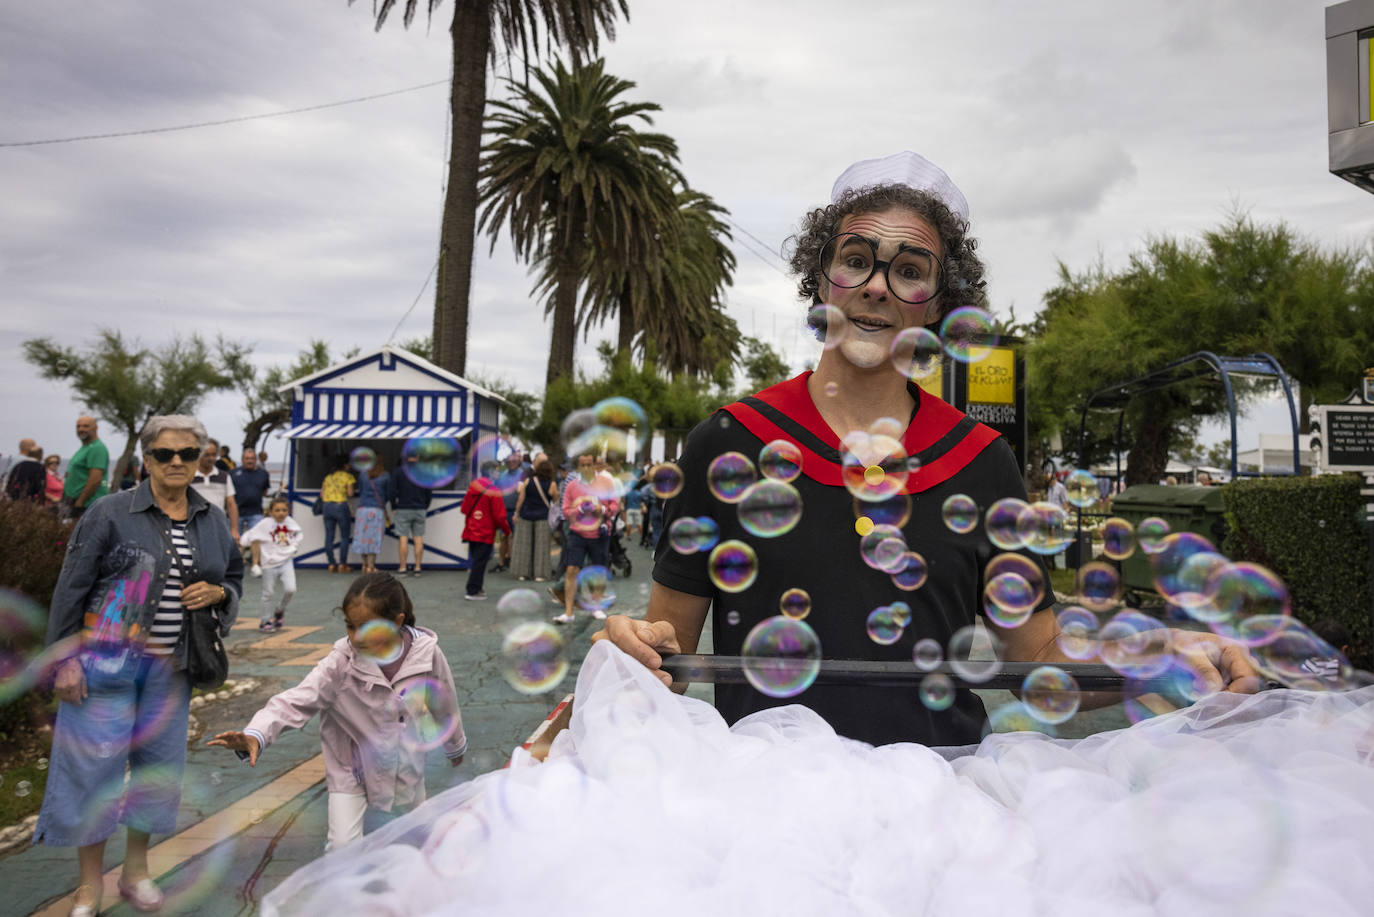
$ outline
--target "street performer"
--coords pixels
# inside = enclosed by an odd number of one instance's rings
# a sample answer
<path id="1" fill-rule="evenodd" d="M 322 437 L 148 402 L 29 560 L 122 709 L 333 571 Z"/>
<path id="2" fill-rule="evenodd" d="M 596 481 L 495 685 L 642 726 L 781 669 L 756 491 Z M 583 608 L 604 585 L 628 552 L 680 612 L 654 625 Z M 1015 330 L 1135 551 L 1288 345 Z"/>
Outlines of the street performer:
<path id="1" fill-rule="evenodd" d="M 1011 448 L 997 433 L 916 386 L 892 355 L 922 327 L 937 332 L 945 316 L 958 308 L 986 306 L 984 270 L 969 230 L 967 201 L 945 172 L 917 154 L 907 152 L 851 165 L 835 182 L 829 204 L 807 214 L 795 238 L 791 264 L 810 310 L 808 321 L 825 344 L 816 369 L 722 408 L 692 431 L 679 460 L 684 487 L 664 508 L 664 529 L 680 518 L 710 516 L 719 524 L 720 538 L 744 541 L 757 555 L 754 582 L 740 591 L 722 591 L 708 568 L 708 552 L 678 553 L 665 537 L 658 546 L 649 609 L 643 621 L 614 615 L 593 639 L 607 639 L 650 669 L 659 669 L 663 653 L 694 653 L 710 609 L 716 653 L 738 656 L 752 627 L 779 613 L 781 597 L 790 590 L 804 590 L 811 607 L 804 621 L 816 632 L 825 658 L 911 662 L 917 641 L 930 638 L 941 646 L 980 617 L 1000 642 L 1003 660 L 1070 662 L 1061 650 L 1050 588 L 1021 626 L 1003 627 L 983 615 L 984 567 L 997 552 L 980 526 L 963 534 L 946 525 L 941 507 L 951 496 L 969 497 L 982 512 L 1002 497 L 1027 498 Z M 946 709 L 925 705 L 914 688 L 814 684 L 794 697 L 771 697 L 746 684 L 715 686 L 716 707 L 729 724 L 757 710 L 789 703 L 803 703 L 824 717 L 840 734 L 874 744 L 910 741 L 936 746 L 979 743 L 987 720 L 981 700 L 964 686 Z M 791 483 L 801 497 L 802 515 L 795 527 L 776 537 L 754 537 L 710 487 L 708 465 L 730 451 L 756 460 L 765 444 L 784 439 L 801 451 L 801 472 Z M 907 544 L 923 558 L 928 575 L 922 586 L 908 592 L 861 556 L 860 542 L 871 508 L 845 486 L 853 443 L 885 430 L 904 454 L 893 499 L 883 502 L 887 521 L 899 526 Z M 1255 691 L 1260 683 L 1243 648 L 1207 634 L 1173 632 L 1173 650 L 1209 690 Z M 910 605 L 910 622 L 894 642 L 875 641 L 866 626 L 871 611 L 899 600 Z M 1048 584 L 1043 560 L 1031 555 Z"/>

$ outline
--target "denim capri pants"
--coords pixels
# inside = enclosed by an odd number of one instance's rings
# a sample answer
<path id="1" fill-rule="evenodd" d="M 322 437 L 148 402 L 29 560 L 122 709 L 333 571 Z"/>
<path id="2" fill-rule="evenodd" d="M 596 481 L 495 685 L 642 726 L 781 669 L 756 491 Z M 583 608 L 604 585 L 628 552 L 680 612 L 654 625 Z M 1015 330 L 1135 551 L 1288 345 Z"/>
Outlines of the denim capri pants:
<path id="1" fill-rule="evenodd" d="M 170 834 L 176 826 L 186 755 L 190 688 L 184 672 L 172 671 L 170 656 L 143 655 L 131 649 L 120 659 L 83 654 L 81 661 L 86 681 L 87 696 L 80 704 L 60 703 L 55 727 L 47 784 L 33 841 L 55 846 L 85 846 L 106 840 L 120 823 L 145 833 Z"/>

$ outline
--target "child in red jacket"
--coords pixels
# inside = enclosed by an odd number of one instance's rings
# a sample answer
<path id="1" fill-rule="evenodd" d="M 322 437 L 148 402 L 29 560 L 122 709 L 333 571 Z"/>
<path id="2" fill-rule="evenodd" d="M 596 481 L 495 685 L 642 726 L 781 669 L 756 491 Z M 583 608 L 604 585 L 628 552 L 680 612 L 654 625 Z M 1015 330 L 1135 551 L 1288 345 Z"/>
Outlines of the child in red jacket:
<path id="1" fill-rule="evenodd" d="M 495 473 L 494 463 L 484 463 L 481 469 L 482 474 L 469 485 L 461 506 L 465 519 L 465 526 L 462 537 L 468 545 L 469 573 L 466 587 L 465 600 L 479 600 L 487 598 L 483 588 L 486 566 L 492 554 L 497 528 L 509 536 L 512 530 L 506 514 L 502 493 L 490 476 Z"/>

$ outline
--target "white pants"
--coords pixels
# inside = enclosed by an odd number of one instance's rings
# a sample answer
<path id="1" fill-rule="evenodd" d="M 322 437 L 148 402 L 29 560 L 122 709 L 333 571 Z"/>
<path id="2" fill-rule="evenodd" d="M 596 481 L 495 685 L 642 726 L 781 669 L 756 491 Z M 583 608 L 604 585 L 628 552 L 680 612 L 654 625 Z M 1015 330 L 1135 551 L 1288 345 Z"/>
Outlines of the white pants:
<path id="1" fill-rule="evenodd" d="M 283 612 L 296 592 L 296 578 L 293 563 L 289 560 L 281 564 L 263 567 L 262 572 L 260 607 L 260 620 L 265 622 L 273 619 L 274 610 L 280 608 Z M 273 601 L 278 581 L 282 584 L 283 594 L 280 603 Z"/>
<path id="2" fill-rule="evenodd" d="M 363 836 L 364 817 L 367 807 L 367 799 L 365 795 L 357 795 L 329 792 L 328 797 L 328 825 L 325 851 L 330 852 L 353 842 Z"/>

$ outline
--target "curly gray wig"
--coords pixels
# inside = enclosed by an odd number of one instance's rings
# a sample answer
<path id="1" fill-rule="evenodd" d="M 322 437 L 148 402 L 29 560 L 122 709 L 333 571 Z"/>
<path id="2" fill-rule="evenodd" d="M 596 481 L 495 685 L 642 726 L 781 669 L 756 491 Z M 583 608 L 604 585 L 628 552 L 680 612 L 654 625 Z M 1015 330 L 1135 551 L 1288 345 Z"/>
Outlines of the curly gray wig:
<path id="1" fill-rule="evenodd" d="M 811 211 L 803 218 L 799 231 L 786 241 L 791 248 L 790 266 L 800 277 L 798 288 L 799 298 L 813 305 L 821 302 L 819 295 L 821 280 L 819 257 L 824 244 L 839 232 L 842 219 L 847 215 L 880 212 L 896 205 L 908 208 L 931 224 L 940 237 L 944 255 L 942 262 L 944 288 L 939 297 L 941 319 L 955 309 L 967 306 L 986 307 L 984 266 L 976 254 L 977 240 L 967 234 L 968 224 L 953 213 L 947 205 L 928 192 L 897 184 L 886 184 L 873 187 L 849 190 L 828 206 Z M 808 324 L 820 339 L 824 339 L 823 321 L 808 316 Z"/>

